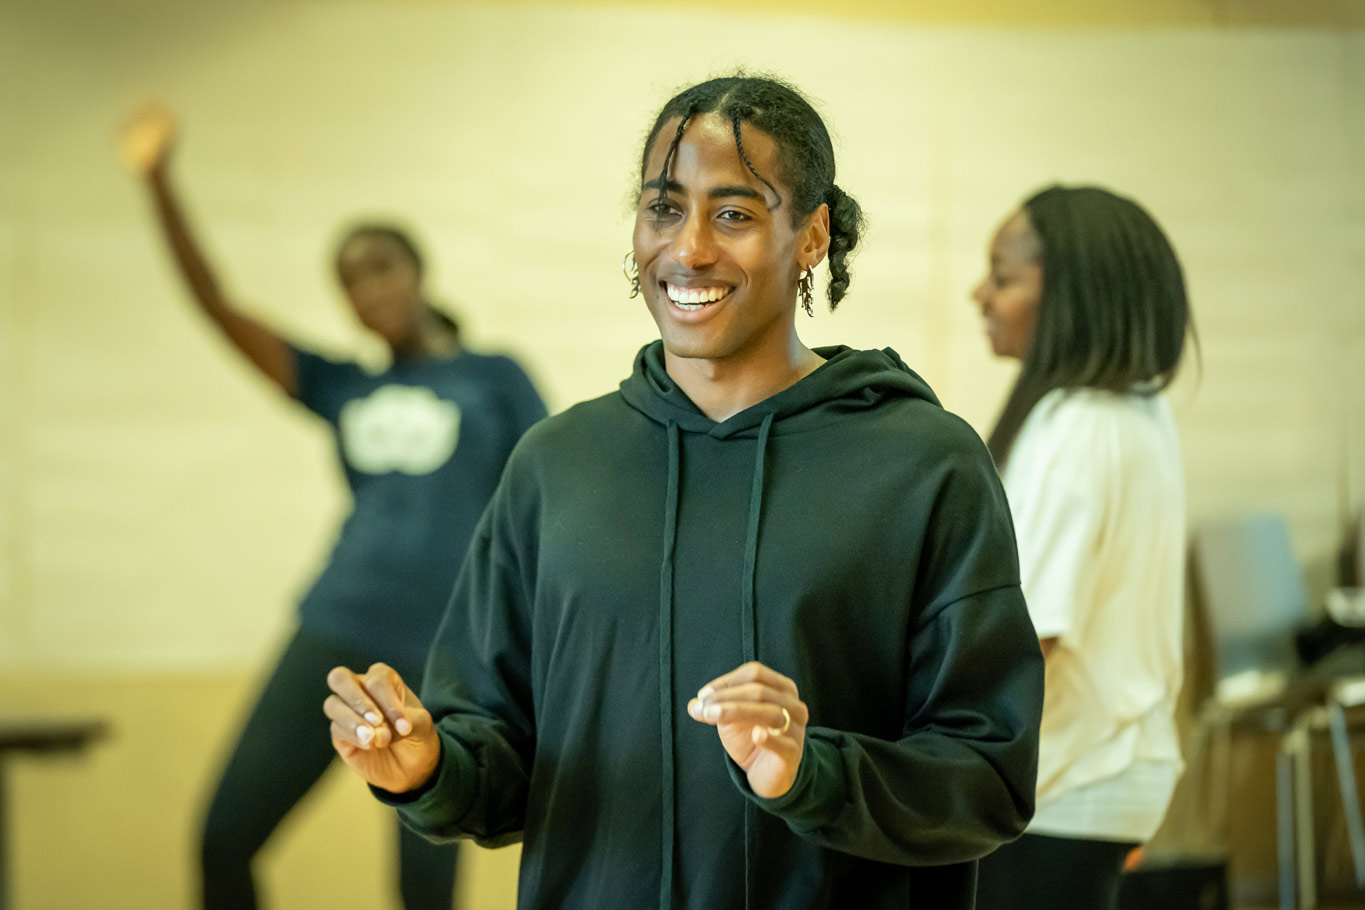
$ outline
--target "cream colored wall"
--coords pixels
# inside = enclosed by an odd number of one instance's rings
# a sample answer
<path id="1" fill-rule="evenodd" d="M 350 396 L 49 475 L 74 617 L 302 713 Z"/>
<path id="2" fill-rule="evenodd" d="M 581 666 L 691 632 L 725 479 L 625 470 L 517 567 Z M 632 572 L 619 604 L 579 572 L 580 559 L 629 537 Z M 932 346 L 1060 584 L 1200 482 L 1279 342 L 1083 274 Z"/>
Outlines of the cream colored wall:
<path id="1" fill-rule="evenodd" d="M 176 174 L 229 287 L 257 312 L 305 340 L 344 350 L 358 344 L 327 274 L 328 245 L 341 222 L 356 213 L 396 213 L 417 226 L 433 260 L 433 288 L 458 305 L 476 341 L 523 356 L 555 409 L 613 388 L 653 329 L 639 302 L 626 299 L 618 264 L 630 241 L 628 199 L 642 130 L 672 88 L 740 64 L 785 73 L 819 100 L 839 138 L 841 183 L 865 203 L 872 225 L 846 304 L 801 326 L 807 342 L 893 346 L 984 434 L 1012 375 L 988 356 L 968 297 L 992 226 L 1029 191 L 1052 180 L 1104 182 L 1138 197 L 1165 223 L 1185 261 L 1204 345 L 1203 378 L 1176 389 L 1194 519 L 1250 506 L 1284 509 L 1319 591 L 1346 511 L 1365 502 L 1365 48 L 1363 33 L 1301 30 L 1001 28 L 1019 21 L 978 2 L 971 25 L 926 25 L 878 16 L 878 4 L 855 4 L 856 19 L 822 19 L 813 4 L 787 16 L 665 6 L 469 5 L 435 2 L 0 3 L 0 671 L 0 712 L 34 707 L 110 713 L 128 731 L 94 755 L 80 785 L 115 819 L 153 800 L 152 819 L 181 819 L 176 839 L 192 836 L 192 808 L 259 669 L 291 622 L 295 596 L 320 561 L 344 504 L 323 432 L 253 377 L 190 311 L 152 231 L 144 198 L 113 160 L 112 127 L 136 99 L 157 93 L 182 111 L 185 131 Z M 53 833 L 53 813 L 79 826 L 79 803 L 64 803 L 55 767 L 19 780 L 53 799 L 20 798 L 18 826 L 33 869 L 24 907 L 113 906 L 97 896 L 115 886 L 131 906 L 164 906 L 161 894 L 188 894 L 186 855 L 149 834 L 146 861 L 112 863 L 84 902 L 54 893 L 59 858 L 123 855 L 123 845 Z M 140 709 L 98 694 L 139 679 L 160 690 L 173 710 L 205 718 L 167 730 L 142 729 Z M 163 741 L 175 744 L 177 785 L 164 792 L 121 789 Z M 314 813 L 362 824 L 373 809 L 359 790 L 335 783 Z M 305 816 L 278 849 L 328 853 L 327 830 Z M 279 873 L 300 908 L 314 872 Z M 340 864 L 375 890 L 383 868 Z M 1042 22 L 1088 22 L 1071 4 Z M 219 677 L 236 680 L 210 698 L 198 686 Z M 1210 17 L 1153 21 L 1204 26 L 1231 20 Z"/>
<path id="2" fill-rule="evenodd" d="M 1288 510 L 1305 561 L 1324 566 L 1345 508 L 1362 501 L 1360 381 L 1362 229 L 1360 90 L 1365 43 L 1358 33 L 1214 31 L 1015 31 L 694 15 L 661 8 L 304 3 L 164 5 L 9 8 L 3 157 L 6 356 L 7 628 L 0 657 L 26 665 L 117 668 L 239 666 L 280 635 L 343 507 L 323 433 L 259 382 L 189 310 L 151 230 L 145 201 L 111 154 L 112 127 L 136 98 L 159 93 L 183 112 L 184 136 L 176 173 L 231 289 L 261 314 L 309 341 L 345 348 L 355 341 L 325 267 L 337 226 L 356 213 L 395 212 L 419 227 L 434 260 L 433 286 L 460 306 L 477 341 L 523 354 L 555 408 L 611 389 L 653 329 L 640 304 L 625 299 L 618 263 L 629 244 L 627 197 L 642 129 L 670 88 L 739 63 L 786 73 L 820 100 L 841 140 L 841 183 L 865 201 L 872 226 L 845 309 L 802 327 L 810 341 L 895 346 L 979 429 L 986 431 L 1013 368 L 988 358 L 967 296 L 992 225 L 1028 191 L 1053 179 L 1103 181 L 1138 196 L 1164 221 L 1185 259 L 1205 347 L 1205 379 L 1179 393 L 1194 516 L 1254 505 Z"/>

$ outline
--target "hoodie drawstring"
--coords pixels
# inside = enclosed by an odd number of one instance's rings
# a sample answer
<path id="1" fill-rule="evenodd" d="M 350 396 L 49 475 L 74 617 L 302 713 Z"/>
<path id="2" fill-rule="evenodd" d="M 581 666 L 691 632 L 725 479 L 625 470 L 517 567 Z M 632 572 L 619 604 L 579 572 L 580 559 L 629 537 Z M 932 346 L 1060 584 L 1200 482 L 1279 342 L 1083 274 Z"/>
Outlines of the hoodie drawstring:
<path id="1" fill-rule="evenodd" d="M 741 627 L 742 654 L 745 662 L 757 661 L 757 622 L 755 598 L 757 547 L 762 507 L 767 446 L 774 415 L 770 413 L 765 416 L 759 431 L 754 464 L 745 547 L 744 570 L 742 581 L 742 604 Z M 750 908 L 753 841 L 756 824 L 753 817 L 757 807 L 747 798 L 744 802 L 744 852 L 745 856 L 744 877 L 744 907 Z"/>
<path id="2" fill-rule="evenodd" d="M 662 793 L 660 910 L 671 908 L 674 854 L 675 802 L 675 778 L 673 715 L 673 592 L 674 558 L 680 490 L 681 442 L 677 423 L 670 420 L 667 425 L 668 467 L 665 506 L 663 551 L 660 575 L 660 607 L 659 620 L 661 786 Z M 774 415 L 767 414 L 759 429 L 753 472 L 746 537 L 741 597 L 741 632 L 742 652 L 745 662 L 757 660 L 757 622 L 755 596 L 757 548 L 763 498 L 767 447 Z M 755 825 L 750 814 L 756 810 L 750 800 L 745 800 L 744 822 L 745 876 L 745 908 L 750 907 L 752 838 Z"/>
<path id="3" fill-rule="evenodd" d="M 742 652 L 745 661 L 757 660 L 757 627 L 754 590 L 755 586 L 757 545 L 763 495 L 767 444 L 774 416 L 768 413 L 764 419 L 759 430 L 752 478 L 742 583 L 742 623 L 741 634 Z"/>
<path id="4" fill-rule="evenodd" d="M 661 743 L 661 790 L 662 794 L 660 910 L 670 910 L 672 897 L 675 802 L 673 712 L 673 659 L 672 655 L 674 555 L 680 484 L 680 437 L 676 422 L 670 420 L 667 425 L 668 467 L 665 508 L 663 552 L 660 576 L 659 640 Z"/>

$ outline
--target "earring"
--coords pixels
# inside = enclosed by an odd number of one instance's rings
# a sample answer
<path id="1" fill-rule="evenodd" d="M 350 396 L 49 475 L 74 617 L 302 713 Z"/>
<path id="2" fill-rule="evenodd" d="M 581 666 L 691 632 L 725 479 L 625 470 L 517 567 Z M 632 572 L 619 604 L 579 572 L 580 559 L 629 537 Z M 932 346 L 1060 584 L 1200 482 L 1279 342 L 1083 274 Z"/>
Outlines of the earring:
<path id="1" fill-rule="evenodd" d="M 812 267 L 807 266 L 804 273 L 798 281 L 798 292 L 801 305 L 808 316 L 813 317 L 813 298 L 814 276 Z"/>
<path id="2" fill-rule="evenodd" d="M 637 268 L 632 250 L 623 257 L 621 265 L 622 270 L 630 286 L 630 292 L 629 297 L 633 299 L 640 294 L 640 283 Z"/>

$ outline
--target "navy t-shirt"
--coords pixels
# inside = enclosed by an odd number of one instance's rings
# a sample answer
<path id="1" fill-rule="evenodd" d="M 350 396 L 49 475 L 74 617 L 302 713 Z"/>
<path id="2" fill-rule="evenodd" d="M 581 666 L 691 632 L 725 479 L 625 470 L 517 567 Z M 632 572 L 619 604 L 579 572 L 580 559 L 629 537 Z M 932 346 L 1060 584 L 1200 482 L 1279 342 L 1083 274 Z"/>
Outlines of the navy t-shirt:
<path id="1" fill-rule="evenodd" d="M 470 353 L 395 363 L 381 373 L 370 373 L 354 362 L 335 361 L 295 347 L 298 401 L 330 424 L 353 498 L 353 509 L 343 524 L 327 564 L 302 601 L 301 624 L 338 642 L 360 647 L 412 672 L 421 668 L 475 527 L 498 482 L 508 455 L 526 429 L 546 414 L 545 406 L 524 371 L 511 358 Z"/>

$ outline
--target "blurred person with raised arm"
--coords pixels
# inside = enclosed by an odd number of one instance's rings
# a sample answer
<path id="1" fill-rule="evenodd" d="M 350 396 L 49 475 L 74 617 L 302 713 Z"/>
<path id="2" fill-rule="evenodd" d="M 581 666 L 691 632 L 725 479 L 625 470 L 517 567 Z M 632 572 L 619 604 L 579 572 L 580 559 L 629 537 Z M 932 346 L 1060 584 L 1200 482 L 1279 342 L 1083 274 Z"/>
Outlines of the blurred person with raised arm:
<path id="1" fill-rule="evenodd" d="M 526 429 L 546 414 L 544 405 L 522 368 L 508 357 L 476 353 L 463 345 L 456 321 L 430 304 L 423 286 L 423 257 L 407 232 L 388 223 L 365 222 L 347 229 L 336 250 L 335 271 L 346 301 L 360 325 L 383 341 L 390 355 L 387 367 L 374 373 L 351 361 L 329 358 L 290 341 L 242 311 L 228 298 L 182 213 L 170 174 L 176 130 L 172 114 L 154 104 L 137 112 L 121 134 L 124 162 L 144 180 L 173 260 L 199 309 L 256 369 L 287 395 L 327 423 L 354 501 L 326 564 L 301 603 L 298 624 L 246 721 L 206 814 L 201 845 L 203 907 L 238 908 L 257 906 L 251 861 L 286 814 L 306 795 L 335 757 L 328 735 L 315 722 L 328 668 L 343 663 L 366 664 L 382 657 L 412 676 L 419 673 L 450 593 L 462 556 L 513 447 Z M 433 845 L 400 825 L 398 833 L 398 886 L 406 910 L 452 907 L 456 857 L 454 845 Z"/>

